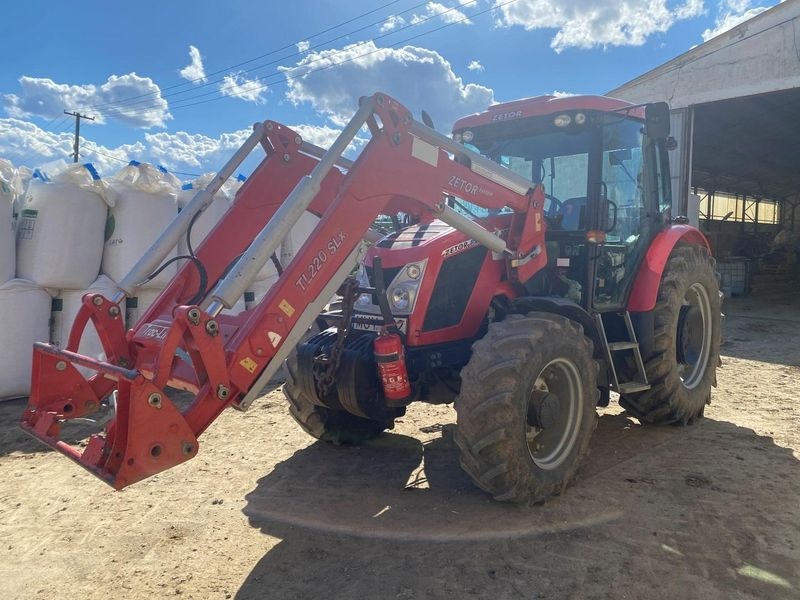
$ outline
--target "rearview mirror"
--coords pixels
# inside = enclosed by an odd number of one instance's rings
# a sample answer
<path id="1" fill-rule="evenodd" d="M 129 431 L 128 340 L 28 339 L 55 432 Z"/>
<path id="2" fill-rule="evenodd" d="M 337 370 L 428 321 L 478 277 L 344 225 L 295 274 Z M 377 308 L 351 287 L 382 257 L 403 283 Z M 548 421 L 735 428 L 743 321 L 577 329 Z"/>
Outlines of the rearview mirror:
<path id="1" fill-rule="evenodd" d="M 666 102 L 657 102 L 646 105 L 645 112 L 645 122 L 647 135 L 653 138 L 665 138 L 669 136 L 670 130 L 670 118 L 669 107 Z"/>

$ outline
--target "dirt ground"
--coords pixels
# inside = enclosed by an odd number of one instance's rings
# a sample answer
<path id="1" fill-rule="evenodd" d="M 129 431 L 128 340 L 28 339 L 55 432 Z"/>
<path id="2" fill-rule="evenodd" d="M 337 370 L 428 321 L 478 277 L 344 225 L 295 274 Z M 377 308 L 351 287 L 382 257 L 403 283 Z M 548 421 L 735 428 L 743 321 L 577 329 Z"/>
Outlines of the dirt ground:
<path id="1" fill-rule="evenodd" d="M 774 295 L 765 300 L 735 299 L 726 305 L 728 315 L 720 381 L 703 421 L 688 428 L 643 428 L 614 405 L 602 411 L 589 456 L 574 487 L 543 506 L 524 508 L 494 503 L 459 471 L 456 447 L 451 440 L 454 413 L 450 407 L 414 406 L 394 431 L 361 448 L 338 448 L 311 442 L 287 415 L 280 390 L 269 393 L 246 414 L 227 413 L 201 438 L 201 453 L 196 459 L 121 492 L 115 492 L 61 456 L 45 450 L 14 427 L 24 402 L 16 401 L 0 404 L 0 598 L 336 598 L 349 599 L 494 598 L 672 598 L 800 598 L 800 302 L 796 296 Z"/>

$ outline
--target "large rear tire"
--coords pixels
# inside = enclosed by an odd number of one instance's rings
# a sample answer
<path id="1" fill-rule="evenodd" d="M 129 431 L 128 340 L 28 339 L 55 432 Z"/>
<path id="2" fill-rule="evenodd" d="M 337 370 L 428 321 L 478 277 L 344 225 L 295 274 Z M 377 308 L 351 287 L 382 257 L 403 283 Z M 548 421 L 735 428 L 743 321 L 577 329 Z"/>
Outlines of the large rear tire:
<path id="1" fill-rule="evenodd" d="M 524 315 L 509 315 L 505 320 L 491 324 L 486 335 L 474 344 L 470 361 L 462 371 L 461 393 L 456 400 L 457 424 L 455 440 L 461 450 L 461 465 L 477 485 L 498 500 L 517 502 L 539 502 L 560 493 L 576 475 L 581 460 L 587 452 L 590 438 L 596 424 L 597 384 L 598 364 L 592 359 L 592 344 L 578 324 L 561 316 L 538 311 Z"/>
<path id="2" fill-rule="evenodd" d="M 664 270 L 653 314 L 654 329 L 651 348 L 643 348 L 646 375 L 652 388 L 644 392 L 621 397 L 620 404 L 630 413 L 645 423 L 687 425 L 703 415 L 705 405 L 709 403 L 712 385 L 716 385 L 716 368 L 718 364 L 721 335 L 721 308 L 714 260 L 705 247 L 681 245 L 674 249 Z"/>
<path id="3" fill-rule="evenodd" d="M 378 421 L 357 416 L 347 412 L 316 405 L 299 386 L 296 374 L 298 367 L 296 354 L 286 361 L 286 381 L 283 387 L 283 392 L 289 403 L 289 413 L 306 433 L 317 439 L 337 445 L 359 445 L 380 435 L 384 430 L 393 428 L 394 420 Z"/>

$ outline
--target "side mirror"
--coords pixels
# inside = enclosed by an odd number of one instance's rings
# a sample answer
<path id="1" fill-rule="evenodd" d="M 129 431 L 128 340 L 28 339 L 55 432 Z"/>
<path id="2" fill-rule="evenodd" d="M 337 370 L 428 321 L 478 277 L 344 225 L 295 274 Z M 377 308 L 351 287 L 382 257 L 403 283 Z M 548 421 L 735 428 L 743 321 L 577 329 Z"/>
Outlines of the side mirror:
<path id="1" fill-rule="evenodd" d="M 657 102 L 646 105 L 645 112 L 645 123 L 647 135 L 653 138 L 665 138 L 669 136 L 670 132 L 670 118 L 669 107 L 666 102 Z"/>

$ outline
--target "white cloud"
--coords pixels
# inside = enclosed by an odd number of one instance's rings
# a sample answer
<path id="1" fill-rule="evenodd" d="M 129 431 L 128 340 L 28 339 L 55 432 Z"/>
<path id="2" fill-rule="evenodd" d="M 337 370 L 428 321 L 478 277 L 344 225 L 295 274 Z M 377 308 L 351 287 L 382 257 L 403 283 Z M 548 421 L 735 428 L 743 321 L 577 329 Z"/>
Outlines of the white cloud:
<path id="1" fill-rule="evenodd" d="M 686 0 L 681 4 L 671 7 L 666 0 L 597 0 L 589 4 L 584 0 L 518 0 L 512 3 L 495 0 L 495 6 L 499 11 L 498 25 L 502 27 L 521 26 L 528 30 L 547 28 L 558 30 L 551 41 L 551 46 L 557 53 L 571 47 L 584 49 L 613 46 L 642 46 L 651 35 L 668 31 L 676 21 L 690 18 L 703 14 L 703 0 Z"/>
<path id="2" fill-rule="evenodd" d="M 327 125 L 317 125 L 301 124 L 290 127 L 296 132 L 306 141 L 326 150 L 330 147 L 341 132 L 340 129 L 331 127 Z M 354 158 L 358 152 L 368 141 L 368 139 L 356 136 L 343 154 L 347 157 Z"/>
<path id="3" fill-rule="evenodd" d="M 472 24 L 465 14 L 456 8 L 446 6 L 437 2 L 428 2 L 425 7 L 425 12 L 418 15 L 416 14 L 411 17 L 411 24 L 415 25 L 437 16 L 441 16 L 442 21 L 449 24 L 454 23 L 458 23 L 466 25 Z M 459 8 L 474 5 L 474 2 L 461 3 Z"/>
<path id="4" fill-rule="evenodd" d="M 219 137 L 214 138 L 201 134 L 190 134 L 186 132 L 145 134 L 145 140 L 148 146 L 148 155 L 154 161 L 172 170 L 215 170 L 222 166 L 236 150 L 238 150 L 251 133 L 251 129 L 243 129 L 228 133 L 223 133 Z"/>
<path id="5" fill-rule="evenodd" d="M 406 20 L 401 16 L 397 15 L 391 15 L 381 26 L 379 30 L 382 34 L 393 30 L 406 24 Z"/>
<path id="6" fill-rule="evenodd" d="M 758 7 L 748 8 L 749 0 L 739 1 L 729 1 L 727 4 L 727 9 L 720 13 L 717 17 L 714 28 L 707 29 L 701 34 L 703 41 L 707 41 L 732 29 L 763 12 L 769 9 L 769 7 Z"/>
<path id="7" fill-rule="evenodd" d="M 63 114 L 63 109 L 78 110 L 96 118 L 95 123 L 104 123 L 109 118 L 115 118 L 131 126 L 141 128 L 164 127 L 166 121 L 172 118 L 168 110 L 168 103 L 161 95 L 161 90 L 150 78 L 138 76 L 135 72 L 120 76 L 112 75 L 100 86 L 91 85 L 73 85 L 56 83 L 52 79 L 23 76 L 19 80 L 22 90 L 20 94 L 6 94 L 3 98 L 5 111 L 9 116 L 22 119 L 33 115 L 52 120 Z"/>
<path id="8" fill-rule="evenodd" d="M 33 168 L 61 159 L 69 160 L 72 153 L 73 134 L 68 132 L 54 133 L 42 129 L 30 122 L 12 118 L 0 118 L 0 156 L 5 157 L 17 166 L 27 166 Z M 118 170 L 129 157 L 138 157 L 144 155 L 145 147 L 139 142 L 124 145 L 111 149 L 82 138 L 80 146 L 81 162 L 92 162 L 102 174 L 108 175 Z M 104 154 L 120 159 L 117 162 Z"/>
<path id="9" fill-rule="evenodd" d="M 190 64 L 179 71 L 179 75 L 183 78 L 193 82 L 206 82 L 207 80 L 202 59 L 202 57 L 198 48 L 192 45 L 189 45 Z"/>
<path id="10" fill-rule="evenodd" d="M 298 51 L 302 53 L 307 51 L 310 47 L 310 42 L 306 40 L 302 41 L 301 41 L 296 44 Z"/>
<path id="11" fill-rule="evenodd" d="M 279 67 L 287 77 L 287 99 L 295 104 L 310 103 L 314 109 L 330 118 L 335 125 L 344 125 L 357 109 L 359 97 L 382 91 L 402 102 L 417 116 L 422 108 L 430 114 L 441 131 L 448 131 L 450 126 L 459 116 L 485 110 L 494 100 L 493 90 L 481 85 L 465 82 L 453 72 L 451 65 L 443 57 L 433 50 L 411 46 L 399 48 L 378 48 L 371 42 L 350 45 L 338 50 L 328 50 L 310 53 L 294 67 Z"/>
<path id="12" fill-rule="evenodd" d="M 483 65 L 477 60 L 471 60 L 467 67 L 468 70 L 478 72 L 483 72 L 485 69 Z"/>
<path id="13" fill-rule="evenodd" d="M 225 96 L 235 97 L 245 101 L 253 102 L 257 104 L 261 104 L 265 101 L 263 96 L 267 89 L 267 85 L 261 83 L 255 79 L 247 79 L 242 72 L 226 75 L 219 87 L 220 93 Z"/>
<path id="14" fill-rule="evenodd" d="M 179 178 L 188 179 L 186 173 L 198 174 L 218 171 L 240 147 L 253 130 L 248 128 L 220 134 L 216 137 L 181 131 L 173 133 L 163 132 L 144 134 L 143 139 L 113 147 L 104 146 L 82 136 L 80 143 L 80 162 L 92 162 L 103 177 L 111 176 L 132 159 L 162 165 L 171 171 L 183 173 Z M 43 129 L 28 121 L 11 118 L 0 118 L 0 157 L 10 160 L 14 165 L 35 168 L 61 161 L 71 162 L 73 136 L 71 132 L 54 133 Z M 291 127 L 306 140 L 325 149 L 329 147 L 340 133 L 340 129 L 325 125 L 298 124 Z M 248 174 L 264 157 L 263 152 L 253 152 L 239 169 Z M 352 159 L 368 140 L 357 136 L 344 154 Z"/>

